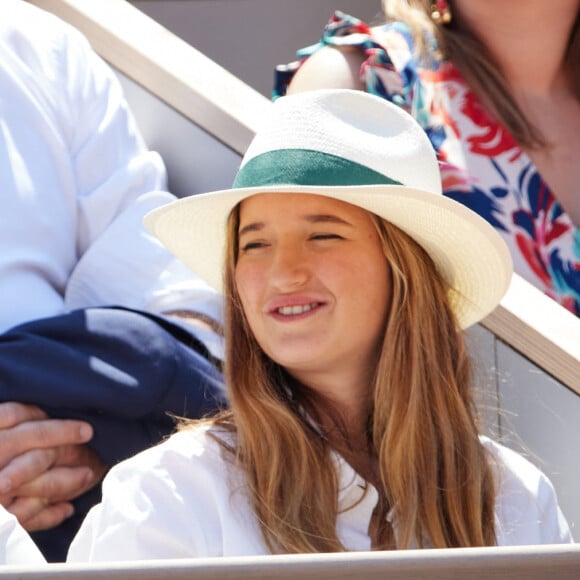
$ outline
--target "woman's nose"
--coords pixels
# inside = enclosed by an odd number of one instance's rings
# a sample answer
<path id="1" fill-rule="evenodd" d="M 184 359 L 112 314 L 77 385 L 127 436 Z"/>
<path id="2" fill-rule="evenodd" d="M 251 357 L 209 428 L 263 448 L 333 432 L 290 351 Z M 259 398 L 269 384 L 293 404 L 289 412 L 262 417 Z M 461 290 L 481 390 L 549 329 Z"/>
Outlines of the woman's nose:
<path id="1" fill-rule="evenodd" d="M 270 270 L 271 283 L 282 290 L 290 289 L 304 285 L 309 278 L 310 267 L 307 256 L 299 244 L 292 242 L 285 242 L 277 244 Z"/>

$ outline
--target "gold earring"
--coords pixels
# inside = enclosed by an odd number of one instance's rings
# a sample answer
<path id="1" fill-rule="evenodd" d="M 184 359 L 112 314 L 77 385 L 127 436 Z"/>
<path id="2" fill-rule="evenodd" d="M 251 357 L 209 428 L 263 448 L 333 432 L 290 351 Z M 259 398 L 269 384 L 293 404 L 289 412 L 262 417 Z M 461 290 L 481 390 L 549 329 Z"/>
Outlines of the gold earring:
<path id="1" fill-rule="evenodd" d="M 446 0 L 433 0 L 431 4 L 431 17 L 433 21 L 437 24 L 441 25 L 445 25 L 450 23 L 452 19 L 452 15 L 450 7 Z"/>

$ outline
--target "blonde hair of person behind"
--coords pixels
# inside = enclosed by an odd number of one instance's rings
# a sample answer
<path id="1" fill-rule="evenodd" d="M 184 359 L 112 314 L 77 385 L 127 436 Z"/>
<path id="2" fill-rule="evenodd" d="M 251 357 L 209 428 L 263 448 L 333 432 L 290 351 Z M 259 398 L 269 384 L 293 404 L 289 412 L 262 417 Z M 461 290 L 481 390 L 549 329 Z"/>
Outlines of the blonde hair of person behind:
<path id="1" fill-rule="evenodd" d="M 382 0 L 385 14 L 388 21 L 399 20 L 409 25 L 415 39 L 419 56 L 428 57 L 429 45 L 425 38 L 425 31 L 430 32 L 436 40 L 443 57 L 452 61 L 463 77 L 488 110 L 508 131 L 522 147 L 530 149 L 540 148 L 549 146 L 542 134 L 524 114 L 510 93 L 509 84 L 492 56 L 482 43 L 468 30 L 462 29 L 454 18 L 449 25 L 437 25 L 430 16 L 432 2 L 428 0 Z M 576 19 L 568 49 L 567 62 L 577 98 L 580 99 L 580 14 Z"/>
<path id="2" fill-rule="evenodd" d="M 428 545 L 439 548 L 495 545 L 494 514 L 495 486 L 486 451 L 479 441 L 471 390 L 469 360 L 448 299 L 448 290 L 425 251 L 397 228 L 376 217 L 386 258 L 392 269 L 392 300 L 374 384 L 374 400 L 368 420 L 369 448 L 378 459 L 383 498 L 396 509 L 397 549 Z M 223 445 L 246 475 L 250 497 L 266 543 L 272 553 L 303 553 L 345 551 L 336 533 L 338 485 L 335 469 L 325 438 L 305 416 L 304 409 L 312 418 L 317 416 L 307 387 L 296 385 L 283 369 L 266 356 L 254 339 L 243 312 L 234 279 L 237 252 L 238 210 L 229 219 L 225 282 L 226 308 L 226 374 L 231 408 L 212 422 L 216 425 L 236 433 L 236 449 Z"/>

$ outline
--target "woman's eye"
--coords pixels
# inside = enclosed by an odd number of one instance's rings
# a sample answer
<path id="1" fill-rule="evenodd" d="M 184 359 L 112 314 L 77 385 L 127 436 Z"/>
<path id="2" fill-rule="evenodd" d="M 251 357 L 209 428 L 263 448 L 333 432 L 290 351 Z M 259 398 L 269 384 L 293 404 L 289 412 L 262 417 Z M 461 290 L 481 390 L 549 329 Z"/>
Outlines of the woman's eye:
<path id="1" fill-rule="evenodd" d="M 333 233 L 319 233 L 311 235 L 311 239 L 316 240 L 320 240 L 339 239 L 344 239 L 343 237 L 337 234 Z"/>
<path id="2" fill-rule="evenodd" d="M 247 252 L 265 247 L 267 245 L 265 242 L 255 241 L 251 241 L 253 242 L 248 242 L 242 245 L 241 247 L 241 251 L 243 252 Z"/>

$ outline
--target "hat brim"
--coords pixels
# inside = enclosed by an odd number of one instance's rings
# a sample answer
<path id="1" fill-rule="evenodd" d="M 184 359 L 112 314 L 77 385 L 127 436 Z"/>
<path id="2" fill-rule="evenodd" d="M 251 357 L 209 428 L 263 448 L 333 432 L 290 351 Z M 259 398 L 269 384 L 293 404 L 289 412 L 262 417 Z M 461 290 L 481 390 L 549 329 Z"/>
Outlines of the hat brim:
<path id="1" fill-rule="evenodd" d="M 512 263 L 507 247 L 493 227 L 477 214 L 454 200 L 422 190 L 399 185 L 377 185 L 328 187 L 287 185 L 223 190 L 183 198 L 154 210 L 145 216 L 144 223 L 147 229 L 178 258 L 215 289 L 223 293 L 223 272 L 227 219 L 233 208 L 241 201 L 251 196 L 264 193 L 306 193 L 334 198 L 363 208 L 383 218 L 402 229 L 422 246 L 431 256 L 440 272 L 454 290 L 451 300 L 461 328 L 466 328 L 479 321 L 495 308 L 507 290 L 512 276 Z"/>

